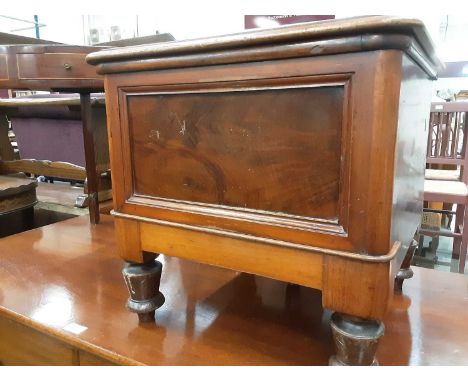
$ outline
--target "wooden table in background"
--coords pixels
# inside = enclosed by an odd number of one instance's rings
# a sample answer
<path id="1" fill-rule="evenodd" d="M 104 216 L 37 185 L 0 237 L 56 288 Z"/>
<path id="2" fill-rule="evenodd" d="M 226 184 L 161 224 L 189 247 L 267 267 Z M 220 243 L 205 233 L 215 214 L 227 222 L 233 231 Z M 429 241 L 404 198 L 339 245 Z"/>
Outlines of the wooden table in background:
<path id="1" fill-rule="evenodd" d="M 91 92 L 99 92 L 104 90 L 103 78 L 95 72 L 94 68 L 86 63 L 85 58 L 88 53 L 104 49 L 104 47 L 93 47 L 52 44 L 48 45 L 0 45 L 0 88 L 19 90 L 23 89 L 30 90 L 55 91 L 80 94 L 81 116 L 83 127 L 83 135 L 86 163 L 87 187 L 88 186 L 90 219 L 92 223 L 99 223 L 98 180 L 98 174 L 96 168 L 96 157 L 94 143 L 95 139 L 92 121 L 91 100 L 90 96 Z"/>
<path id="2" fill-rule="evenodd" d="M 91 223 L 99 223 L 99 203 L 98 196 L 99 178 L 102 171 L 99 160 L 104 154 L 95 152 L 102 147 L 102 140 L 96 132 L 95 125 L 102 124 L 101 118 L 92 111 L 90 93 L 104 91 L 103 77 L 95 72 L 95 68 L 85 62 L 85 57 L 89 53 L 115 46 L 125 46 L 172 41 L 174 37 L 170 34 L 166 33 L 107 42 L 93 46 L 77 46 L 55 43 L 44 40 L 38 40 L 0 33 L 0 40 L 4 45 L 0 45 L 0 89 L 55 91 L 65 93 L 80 93 L 81 118 L 83 126 L 83 135 L 86 165 L 87 187 L 90 218 Z M 94 147 L 98 140 L 98 148 Z"/>
<path id="3" fill-rule="evenodd" d="M 170 298 L 156 313 L 156 322 L 139 324 L 137 316 L 128 313 L 124 306 L 127 293 L 119 275 L 123 262 L 115 256 L 116 247 L 112 217 L 102 216 L 101 225 L 89 225 L 87 217 L 83 216 L 0 240 L 0 362 L 6 365 L 45 364 L 66 364 L 231 365 L 326 365 L 333 348 L 328 322 L 331 312 L 321 308 L 321 293 L 315 290 L 269 279 L 168 257 L 161 259 L 168 270 L 162 277 L 161 290 Z M 381 365 L 468 365 L 468 277 L 415 267 L 412 280 L 404 285 L 403 295 L 395 295 L 385 319 L 386 333 L 377 352 Z M 86 330 L 78 334 L 72 332 L 82 327 Z"/>

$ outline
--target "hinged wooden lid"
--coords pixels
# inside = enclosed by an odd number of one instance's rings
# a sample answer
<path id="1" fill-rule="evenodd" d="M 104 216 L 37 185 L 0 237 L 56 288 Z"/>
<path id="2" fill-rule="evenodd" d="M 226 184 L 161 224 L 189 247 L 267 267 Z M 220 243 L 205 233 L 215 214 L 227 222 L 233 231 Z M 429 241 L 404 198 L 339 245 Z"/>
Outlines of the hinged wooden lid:
<path id="1" fill-rule="evenodd" d="M 103 50 L 86 56 L 88 63 L 99 66 L 98 74 L 136 71 L 245 62 L 297 57 L 387 49 L 397 49 L 406 51 L 432 78 L 436 76 L 436 68 L 441 65 L 435 53 L 434 45 L 423 23 L 419 20 L 385 16 L 368 16 L 352 18 L 321 21 L 289 25 L 271 29 L 258 29 L 235 34 L 198 39 Z"/>

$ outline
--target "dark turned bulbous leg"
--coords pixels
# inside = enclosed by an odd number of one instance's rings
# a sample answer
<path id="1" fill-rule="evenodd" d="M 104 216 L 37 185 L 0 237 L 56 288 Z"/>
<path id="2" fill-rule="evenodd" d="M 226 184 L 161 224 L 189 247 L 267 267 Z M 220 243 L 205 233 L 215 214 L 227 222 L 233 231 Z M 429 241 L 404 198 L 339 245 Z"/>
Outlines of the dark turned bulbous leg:
<path id="1" fill-rule="evenodd" d="M 394 289 L 395 292 L 401 292 L 404 280 L 408 279 L 413 277 L 413 272 L 410 266 L 415 253 L 418 246 L 418 241 L 415 239 L 413 239 L 409 247 L 400 269 L 397 274 L 395 278 Z"/>
<path id="2" fill-rule="evenodd" d="M 336 355 L 330 357 L 329 366 L 376 366 L 378 363 L 375 357 L 379 339 L 384 335 L 384 325 L 380 321 L 372 320 L 366 320 L 334 312 L 331 317 L 331 327 L 336 349 Z"/>
<path id="3" fill-rule="evenodd" d="M 122 272 L 130 297 L 127 302 L 127 307 L 130 311 L 138 314 L 140 322 L 145 322 L 154 321 L 155 317 L 155 310 L 162 306 L 165 300 L 163 294 L 159 291 L 162 268 L 162 264 L 156 260 L 152 260 L 142 264 L 130 263 L 126 265 Z"/>

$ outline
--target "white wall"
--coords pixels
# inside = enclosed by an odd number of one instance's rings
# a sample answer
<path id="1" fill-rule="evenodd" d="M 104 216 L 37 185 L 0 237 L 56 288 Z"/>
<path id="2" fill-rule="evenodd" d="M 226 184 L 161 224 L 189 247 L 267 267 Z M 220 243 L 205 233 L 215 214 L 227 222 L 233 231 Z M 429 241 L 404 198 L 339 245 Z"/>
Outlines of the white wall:
<path id="1" fill-rule="evenodd" d="M 162 33 L 169 32 L 178 40 L 239 32 L 244 30 L 244 18 L 242 13 L 226 11 L 215 13 L 198 13 L 194 15 L 188 12 L 151 12 L 147 14 L 133 15 L 124 15 L 88 16 L 67 14 L 62 17 L 58 14 L 39 14 L 39 22 L 46 24 L 40 31 L 40 38 L 71 44 L 88 44 L 87 38 L 89 27 L 100 26 L 104 31 L 109 30 L 111 25 L 122 25 L 123 38 L 148 35 L 158 32 Z M 439 55 L 443 61 L 453 61 L 468 60 L 468 44 L 466 38 L 468 31 L 468 15 L 419 15 L 400 13 L 399 15 L 405 17 L 415 17 L 421 19 L 425 24 L 437 47 Z M 455 79 L 439 79 L 436 84 L 436 89 L 468 89 L 468 78 L 459 78 Z M 12 29 L 28 26 L 27 24 L 0 18 L 0 31 L 8 32 Z M 357 16 L 353 12 L 339 13 L 335 16 L 339 18 Z M 34 29 L 14 33 L 35 37 Z M 25 14 L 16 14 L 11 16 L 33 20 L 33 15 Z M 448 19 L 450 28 L 446 28 Z"/>
<path id="2" fill-rule="evenodd" d="M 178 40 L 192 39 L 194 38 L 218 35 L 240 32 L 244 30 L 244 20 L 243 15 L 238 15 L 220 14 L 219 17 L 213 17 L 213 14 L 203 13 L 197 14 L 196 17 L 188 13 L 174 14 L 162 14 L 160 13 L 155 16 L 154 25 L 161 33 L 166 32 L 170 33 Z M 145 28 L 144 30 L 150 32 L 152 27 L 150 27 L 152 20 L 139 15 L 140 24 Z"/>
<path id="3" fill-rule="evenodd" d="M 38 14 L 38 22 L 47 25 L 40 28 L 40 38 L 53 41 L 71 44 L 83 45 L 85 41 L 84 39 L 83 26 L 83 16 L 78 14 L 76 15 L 65 15 L 61 18 L 59 14 L 44 15 Z M 14 31 L 15 29 L 32 27 L 33 25 L 27 23 L 0 17 L 0 31 L 3 32 L 16 34 L 29 37 L 36 37 L 35 29 L 31 28 L 27 30 L 19 31 Z M 34 21 L 34 14 L 7 14 L 9 16 L 26 20 Z"/>
<path id="4" fill-rule="evenodd" d="M 439 78 L 435 83 L 435 90 L 441 90 L 450 89 L 454 91 L 456 93 L 461 90 L 468 90 L 468 77 L 458 77 L 456 78 Z"/>
<path id="5" fill-rule="evenodd" d="M 157 31 L 161 33 L 168 32 L 173 34 L 175 38 L 179 40 L 239 32 L 244 29 L 244 18 L 241 12 L 198 13 L 194 16 L 188 12 L 181 12 L 177 13 L 165 11 L 155 13 L 133 15 L 121 15 L 92 16 L 68 13 L 62 16 L 58 13 L 48 14 L 49 13 L 39 14 L 39 22 L 47 25 L 39 29 L 41 38 L 72 44 L 82 44 L 86 43 L 85 31 L 94 18 L 106 27 L 112 24 L 121 25 L 136 31 L 136 22 L 138 18 L 138 36 L 153 34 Z M 419 18 L 424 22 L 439 50 L 439 53 L 445 61 L 468 60 L 468 45 L 465 40 L 468 32 L 468 16 L 449 15 L 449 28 L 447 32 L 443 29 L 447 16 L 434 14 L 430 15 L 418 15 L 401 12 L 398 16 Z M 12 29 L 28 26 L 27 24 L 0 18 L 0 31 L 8 32 Z M 33 14 L 10 14 L 8 15 L 33 21 Z M 35 37 L 35 30 L 31 29 L 14 33 Z M 349 12 L 345 13 L 337 13 L 336 18 L 357 16 L 356 13 Z"/>
<path id="6" fill-rule="evenodd" d="M 138 36 L 152 35 L 157 31 L 161 33 L 170 33 L 178 40 L 232 33 L 244 30 L 244 19 L 242 14 L 234 15 L 226 14 L 215 17 L 207 13 L 202 13 L 194 17 L 188 13 L 175 14 L 162 12 L 156 14 L 138 15 L 138 29 L 136 23 L 137 15 L 129 15 L 125 16 L 119 15 L 106 16 L 102 15 L 89 16 L 68 14 L 62 17 L 56 14 L 38 14 L 39 22 L 47 25 L 40 28 L 40 38 L 70 44 L 87 44 L 88 25 L 96 28 L 99 24 L 105 29 L 112 25 L 118 25 L 123 26 L 127 33 L 122 37 L 133 37 L 133 30 L 138 30 Z M 35 37 L 35 29 L 11 32 L 11 30 L 30 26 L 31 24 L 0 18 L 0 32 L 14 33 L 25 36 Z M 25 19 L 33 21 L 33 14 L 9 14 L 8 16 Z"/>

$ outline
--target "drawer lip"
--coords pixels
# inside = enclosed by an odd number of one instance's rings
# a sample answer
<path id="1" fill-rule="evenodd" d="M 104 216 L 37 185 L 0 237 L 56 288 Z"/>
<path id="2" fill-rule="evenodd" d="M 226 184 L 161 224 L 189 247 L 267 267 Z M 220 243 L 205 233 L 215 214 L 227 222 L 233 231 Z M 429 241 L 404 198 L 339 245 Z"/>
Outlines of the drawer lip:
<path id="1" fill-rule="evenodd" d="M 282 227 L 318 232 L 332 233 L 346 238 L 348 234 L 337 218 L 330 219 L 309 217 L 278 212 L 261 210 L 257 210 L 246 208 L 197 202 L 134 194 L 125 203 L 148 206 L 155 208 L 174 211 L 182 213 L 189 213 L 219 218 L 223 218 L 277 226 Z"/>
<path id="2" fill-rule="evenodd" d="M 112 210 L 111 215 L 118 218 L 148 223 L 170 226 L 217 235 L 246 240 L 254 241 L 262 243 L 295 249 L 318 253 L 326 255 L 336 256 L 368 262 L 379 263 L 386 263 L 391 261 L 398 253 L 402 243 L 398 241 L 394 242 L 388 254 L 376 256 L 348 251 L 335 250 L 327 248 L 318 247 L 279 240 L 256 236 L 235 232 L 209 227 L 196 226 L 187 224 L 168 221 L 122 213 Z"/>

